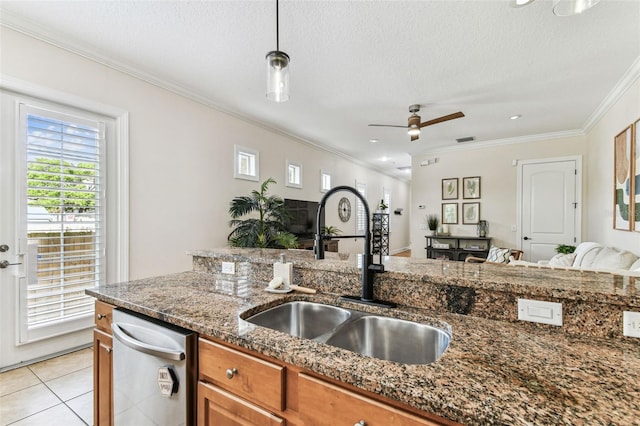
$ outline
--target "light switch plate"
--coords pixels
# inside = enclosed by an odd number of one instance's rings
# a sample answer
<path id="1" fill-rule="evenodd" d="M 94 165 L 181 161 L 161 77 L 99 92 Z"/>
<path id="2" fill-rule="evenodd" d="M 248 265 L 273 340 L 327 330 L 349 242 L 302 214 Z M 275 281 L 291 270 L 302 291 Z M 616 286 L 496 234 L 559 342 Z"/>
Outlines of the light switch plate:
<path id="1" fill-rule="evenodd" d="M 235 263 L 233 262 L 222 262 L 222 273 L 225 274 L 235 274 Z"/>
<path id="2" fill-rule="evenodd" d="M 535 300 L 525 299 L 518 299 L 518 318 L 519 320 L 562 326 L 562 304 L 560 303 Z"/>
<path id="3" fill-rule="evenodd" d="M 623 311 L 623 334 L 624 336 L 640 338 L 640 312 Z"/>

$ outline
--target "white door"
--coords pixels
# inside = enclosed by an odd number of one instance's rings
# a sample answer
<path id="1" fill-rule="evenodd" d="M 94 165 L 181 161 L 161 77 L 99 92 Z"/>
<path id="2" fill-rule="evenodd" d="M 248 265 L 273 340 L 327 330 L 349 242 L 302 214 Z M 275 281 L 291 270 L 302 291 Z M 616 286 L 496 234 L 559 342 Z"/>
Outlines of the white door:
<path id="1" fill-rule="evenodd" d="M 521 240 L 521 247 L 524 252 L 524 259 L 533 262 L 540 260 L 549 259 L 556 254 L 555 249 L 559 244 L 575 245 L 580 242 L 581 206 L 580 196 L 581 192 L 581 159 L 579 157 L 523 161 L 519 163 L 520 234 Z"/>
<path id="2" fill-rule="evenodd" d="M 99 164 L 103 142 L 104 125 L 95 119 L 71 114 L 68 109 L 2 91 L 0 95 L 1 118 L 0 165 L 1 169 L 0 200 L 0 277 L 0 369 L 43 358 L 90 343 L 93 324 L 93 299 L 84 294 L 84 289 L 100 283 L 104 274 L 104 236 L 100 218 L 104 210 L 102 181 Z"/>

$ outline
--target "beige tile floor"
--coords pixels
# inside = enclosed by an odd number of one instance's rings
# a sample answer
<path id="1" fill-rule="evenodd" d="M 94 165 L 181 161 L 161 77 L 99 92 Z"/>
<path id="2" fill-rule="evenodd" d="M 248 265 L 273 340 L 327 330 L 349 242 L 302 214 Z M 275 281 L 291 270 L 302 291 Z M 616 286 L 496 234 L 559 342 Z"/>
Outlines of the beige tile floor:
<path id="1" fill-rule="evenodd" d="M 0 374 L 0 425 L 33 426 L 43 425 L 52 426 L 84 426 L 93 424 L 93 377 L 92 373 L 93 355 L 92 349 L 88 348 Z"/>

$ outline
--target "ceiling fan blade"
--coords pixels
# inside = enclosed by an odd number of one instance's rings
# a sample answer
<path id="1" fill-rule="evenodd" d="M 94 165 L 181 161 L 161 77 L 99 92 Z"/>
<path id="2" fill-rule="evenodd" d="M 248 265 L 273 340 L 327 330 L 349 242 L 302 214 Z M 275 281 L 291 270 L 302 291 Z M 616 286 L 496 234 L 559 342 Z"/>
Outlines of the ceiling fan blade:
<path id="1" fill-rule="evenodd" d="M 394 125 L 376 124 L 368 124 L 368 126 L 377 127 L 393 127 L 402 128 L 406 129 L 408 127 L 405 125 Z"/>
<path id="2" fill-rule="evenodd" d="M 411 141 L 415 141 L 415 140 L 419 139 L 419 135 L 414 135 L 416 136 L 411 136 L 410 139 Z"/>
<path id="3" fill-rule="evenodd" d="M 457 112 L 452 114 L 447 115 L 437 118 L 421 123 L 420 124 L 420 128 L 440 123 L 446 121 L 463 117 L 466 116 L 461 112 Z"/>

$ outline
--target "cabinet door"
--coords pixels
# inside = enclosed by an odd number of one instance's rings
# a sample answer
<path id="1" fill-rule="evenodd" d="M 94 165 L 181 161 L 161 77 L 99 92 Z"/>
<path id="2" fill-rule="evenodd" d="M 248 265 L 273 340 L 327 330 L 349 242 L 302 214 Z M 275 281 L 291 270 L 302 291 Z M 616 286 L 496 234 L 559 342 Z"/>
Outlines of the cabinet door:
<path id="1" fill-rule="evenodd" d="M 95 320 L 96 328 L 108 334 L 111 334 L 112 313 L 114 306 L 100 301 L 95 301 Z"/>
<path id="2" fill-rule="evenodd" d="M 94 423 L 97 426 L 113 426 L 113 398 L 112 375 L 112 336 L 98 330 L 94 330 Z"/>
<path id="3" fill-rule="evenodd" d="M 285 425 L 285 421 L 271 413 L 239 398 L 221 389 L 203 382 L 198 382 L 198 410 L 197 414 L 198 422 L 198 426 L 260 426 Z"/>
<path id="4" fill-rule="evenodd" d="M 199 343 L 199 372 L 200 380 L 213 384 L 259 405 L 277 411 L 285 410 L 284 386 L 285 380 L 285 371 L 284 367 L 200 338 Z"/>
<path id="5" fill-rule="evenodd" d="M 442 424 L 433 421 L 427 420 L 372 399 L 321 380 L 304 374 L 300 374 L 298 383 L 299 389 L 299 412 L 305 426 L 336 425 L 397 426 L 434 426 Z"/>

